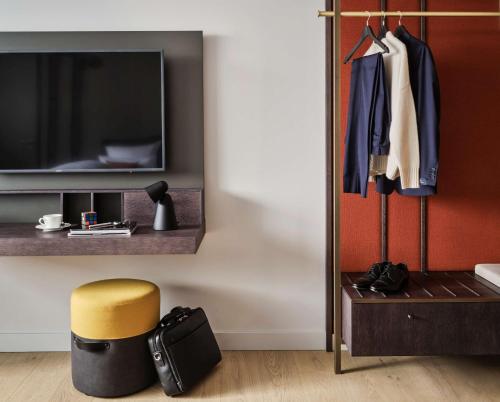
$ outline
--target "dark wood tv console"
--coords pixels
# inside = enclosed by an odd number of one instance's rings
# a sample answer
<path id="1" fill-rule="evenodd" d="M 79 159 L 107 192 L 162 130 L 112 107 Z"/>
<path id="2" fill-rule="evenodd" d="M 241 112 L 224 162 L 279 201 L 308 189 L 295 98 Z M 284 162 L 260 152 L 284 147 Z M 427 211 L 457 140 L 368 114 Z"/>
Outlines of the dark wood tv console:
<path id="1" fill-rule="evenodd" d="M 402 292 L 394 294 L 375 293 L 370 291 L 360 291 L 353 288 L 352 284 L 361 273 L 342 273 L 342 336 L 352 356 L 414 355 L 500 355 L 500 288 L 468 271 L 433 272 L 427 274 L 411 272 L 409 284 Z"/>
<path id="2" fill-rule="evenodd" d="M 67 231 L 57 232 L 45 232 L 35 229 L 36 221 L 23 222 L 23 218 L 16 222 L 0 222 L 0 256 L 57 256 L 80 255 L 116 255 L 191 254 L 196 253 L 205 233 L 203 198 L 202 189 L 170 189 L 180 229 L 172 231 L 154 231 L 151 227 L 156 207 L 143 190 L 124 189 L 120 190 L 77 190 L 26 190 L 0 191 L 0 197 L 28 197 L 29 201 L 35 203 L 45 197 L 52 197 L 63 215 L 65 222 L 78 223 L 80 218 L 80 212 L 87 210 L 97 211 L 99 222 L 126 219 L 137 221 L 139 226 L 134 234 L 129 238 L 67 238 Z M 48 213 L 57 211 L 44 211 Z"/>

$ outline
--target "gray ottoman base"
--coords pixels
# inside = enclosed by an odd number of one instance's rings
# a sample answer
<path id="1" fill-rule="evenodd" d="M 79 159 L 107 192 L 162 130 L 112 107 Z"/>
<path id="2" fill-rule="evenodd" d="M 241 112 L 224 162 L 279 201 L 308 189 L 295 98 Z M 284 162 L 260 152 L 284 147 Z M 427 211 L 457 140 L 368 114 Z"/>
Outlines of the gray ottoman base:
<path id="1" fill-rule="evenodd" d="M 127 395 L 137 392 L 151 385 L 158 379 L 147 342 L 149 332 L 138 336 L 115 340 L 98 340 L 82 338 L 72 333 L 71 350 L 72 372 L 72 379 L 74 387 L 81 392 L 88 395 L 98 397 L 115 397 Z"/>

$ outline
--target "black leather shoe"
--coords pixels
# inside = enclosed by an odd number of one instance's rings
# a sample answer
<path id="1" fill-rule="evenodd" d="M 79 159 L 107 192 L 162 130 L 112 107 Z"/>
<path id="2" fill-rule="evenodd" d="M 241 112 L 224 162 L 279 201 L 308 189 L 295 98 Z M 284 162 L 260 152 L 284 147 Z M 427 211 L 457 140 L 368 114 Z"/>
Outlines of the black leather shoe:
<path id="1" fill-rule="evenodd" d="M 372 284 L 376 281 L 385 269 L 386 265 L 390 265 L 390 262 L 382 262 L 373 264 L 370 268 L 369 271 L 362 275 L 352 286 L 357 289 L 364 290 L 368 290 Z"/>
<path id="2" fill-rule="evenodd" d="M 409 278 L 409 274 L 406 264 L 400 263 L 396 265 L 388 264 L 377 280 L 372 283 L 370 287 L 370 290 L 377 292 L 391 293 L 400 291 L 407 283 Z"/>

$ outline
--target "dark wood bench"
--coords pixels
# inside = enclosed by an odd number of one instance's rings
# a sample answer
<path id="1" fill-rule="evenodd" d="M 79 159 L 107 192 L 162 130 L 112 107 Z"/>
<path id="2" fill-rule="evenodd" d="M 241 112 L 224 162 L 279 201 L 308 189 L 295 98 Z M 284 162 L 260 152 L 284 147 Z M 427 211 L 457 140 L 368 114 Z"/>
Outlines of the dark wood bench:
<path id="1" fill-rule="evenodd" d="M 342 273 L 342 308 L 343 338 L 352 356 L 394 355 L 500 355 L 500 288 L 468 271 L 453 271 L 451 272 L 431 272 L 427 274 L 412 271 L 408 285 L 401 293 L 387 294 L 355 290 L 351 285 L 361 273 Z"/>

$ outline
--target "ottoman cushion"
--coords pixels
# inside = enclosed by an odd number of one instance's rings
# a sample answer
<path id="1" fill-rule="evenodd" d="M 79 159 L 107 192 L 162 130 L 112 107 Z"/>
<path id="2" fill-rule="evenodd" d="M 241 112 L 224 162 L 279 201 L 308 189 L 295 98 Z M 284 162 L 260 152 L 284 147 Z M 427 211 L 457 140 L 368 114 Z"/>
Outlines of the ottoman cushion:
<path id="1" fill-rule="evenodd" d="M 71 328 L 72 332 L 84 338 L 95 339 L 119 339 L 137 336 L 152 330 L 158 323 L 160 312 L 160 292 L 156 285 L 147 281 L 132 279 L 112 279 L 88 283 L 74 290 L 71 297 Z"/>

